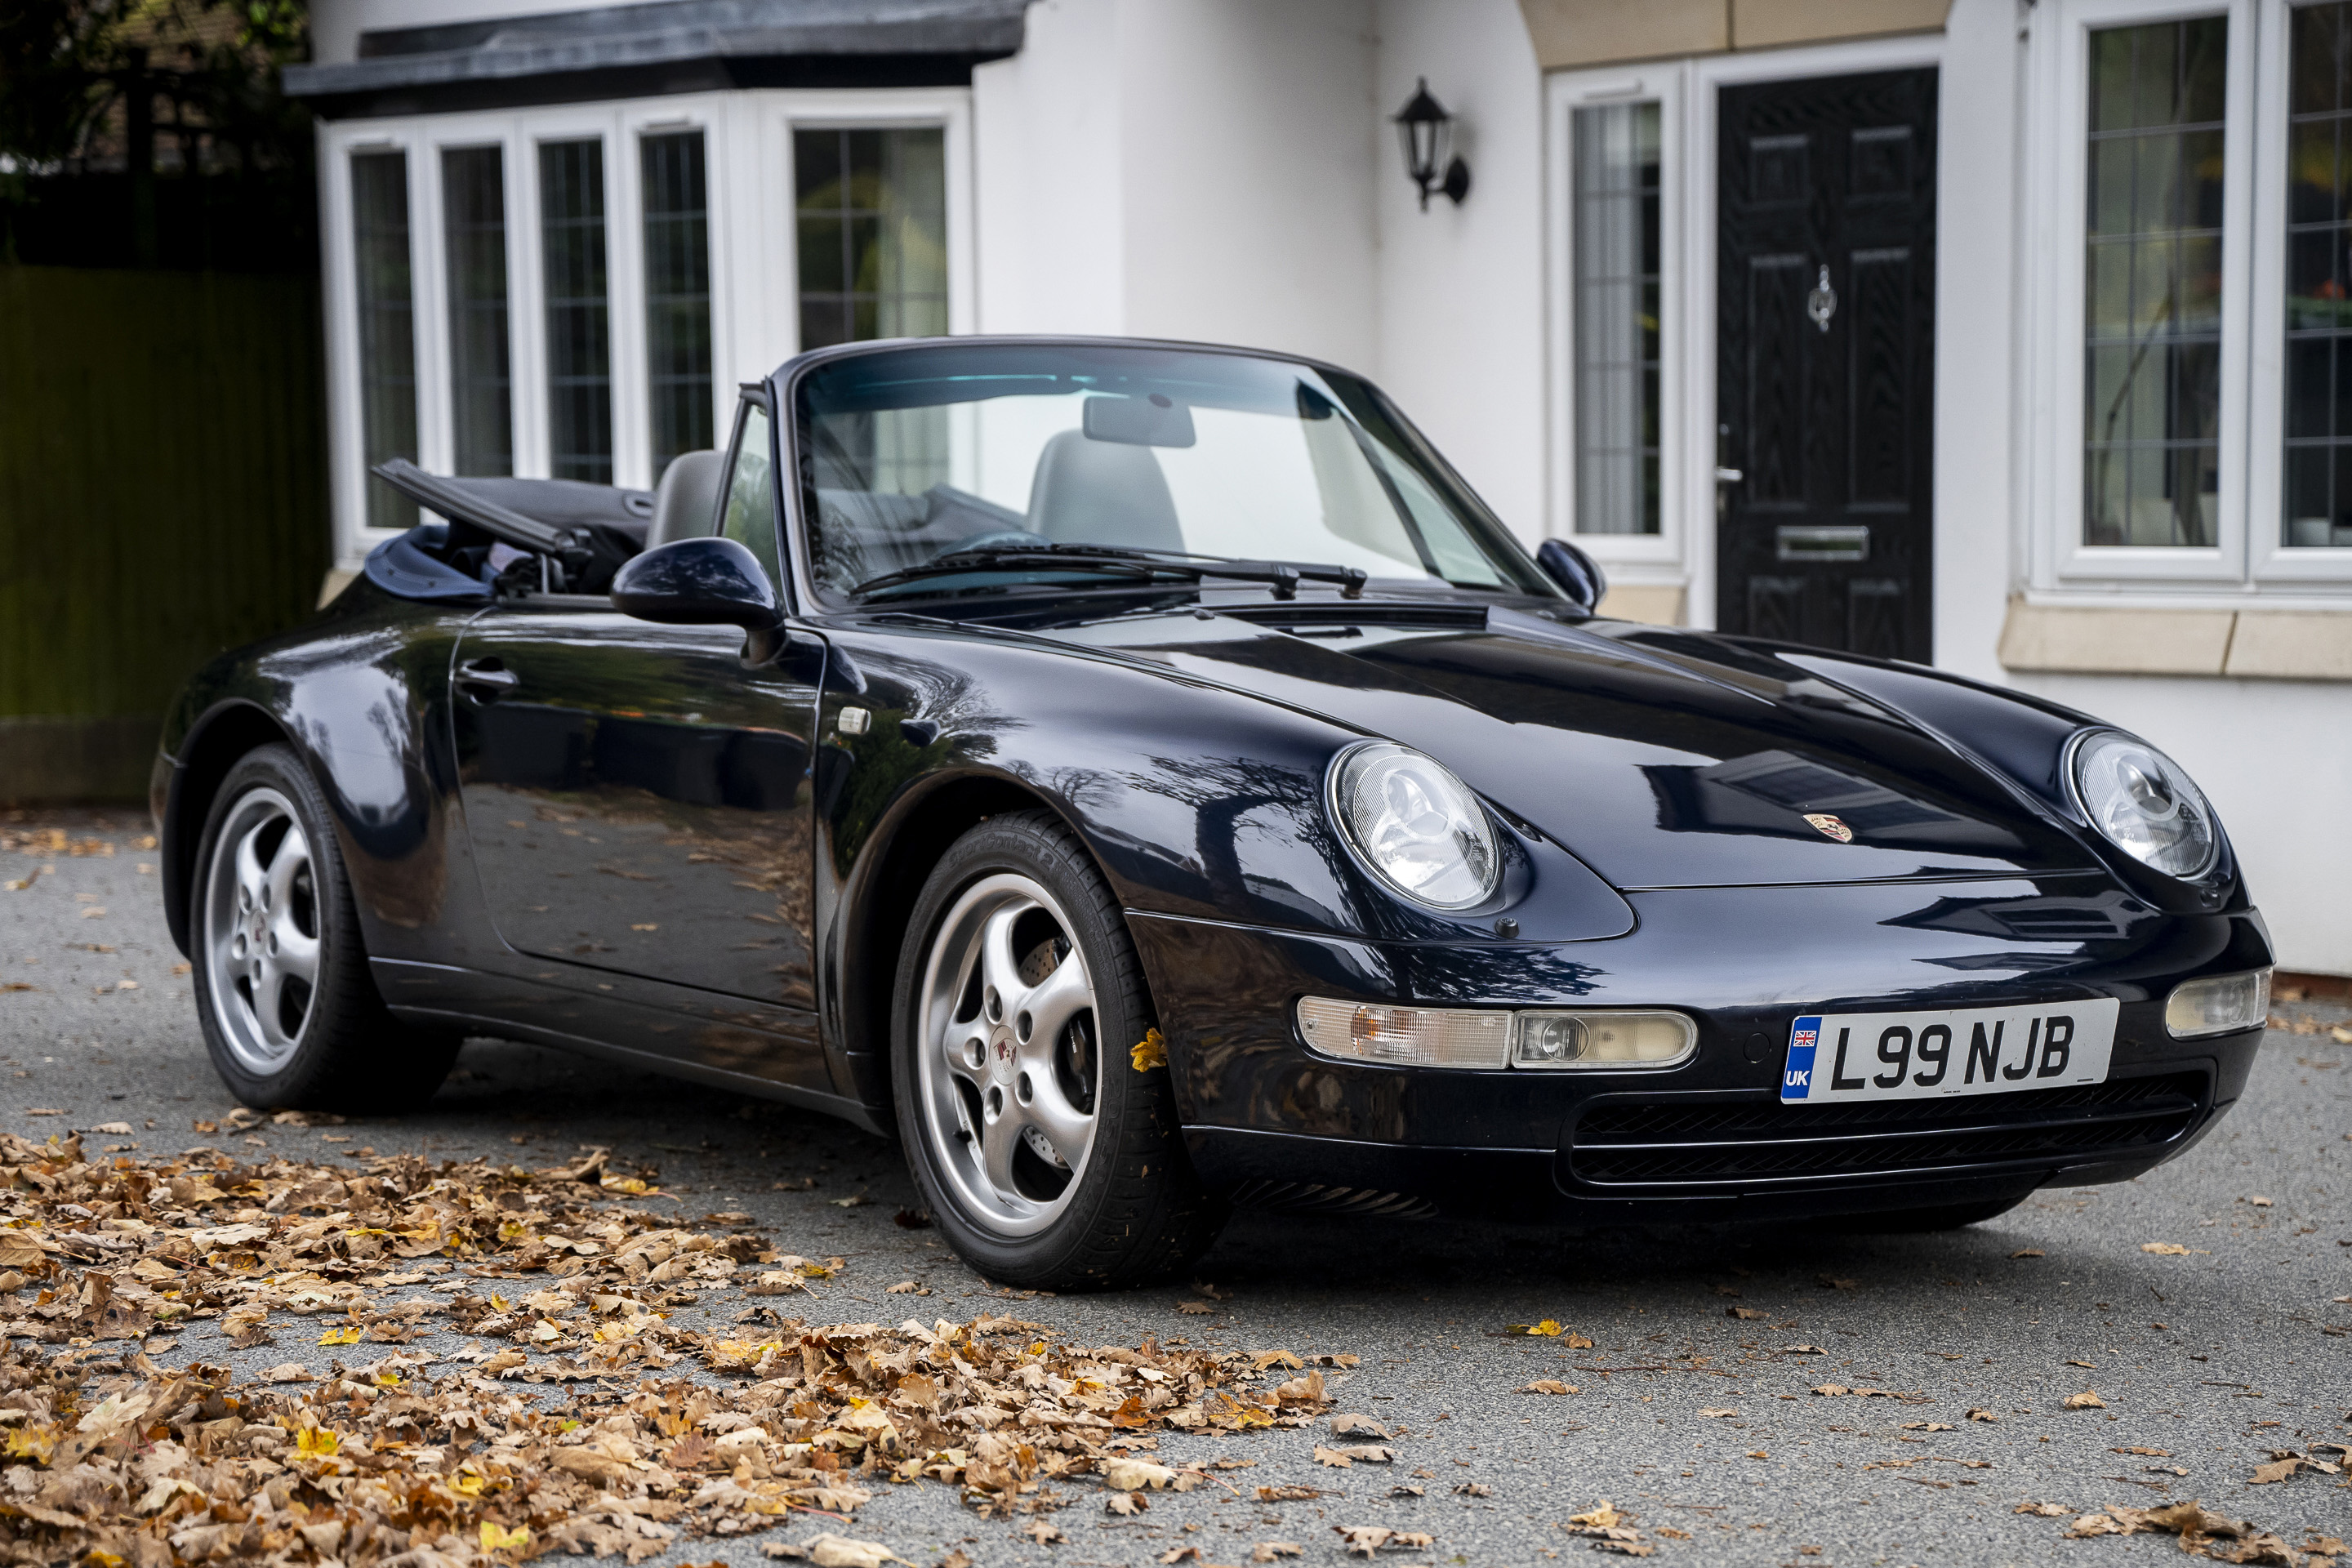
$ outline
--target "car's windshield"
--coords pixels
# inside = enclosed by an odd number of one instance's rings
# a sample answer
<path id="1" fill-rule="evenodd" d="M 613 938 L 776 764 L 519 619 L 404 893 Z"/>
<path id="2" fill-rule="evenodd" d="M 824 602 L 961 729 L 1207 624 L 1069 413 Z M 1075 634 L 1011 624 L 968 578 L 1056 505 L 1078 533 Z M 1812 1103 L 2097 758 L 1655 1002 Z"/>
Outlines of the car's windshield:
<path id="1" fill-rule="evenodd" d="M 819 592 L 834 602 L 1002 589 L 1021 583 L 1086 581 L 1083 563 L 1040 562 L 1034 553 L 1049 546 L 1066 555 L 1087 549 L 1167 552 L 1170 559 L 1274 561 L 1362 570 L 1375 587 L 1447 587 L 1555 596 L 1527 556 L 1373 388 L 1353 379 L 1281 360 L 1182 349 L 976 343 L 924 345 L 858 355 L 816 368 L 801 380 L 794 399 L 810 558 Z M 971 569 L 948 574 L 923 569 L 945 555 Z"/>

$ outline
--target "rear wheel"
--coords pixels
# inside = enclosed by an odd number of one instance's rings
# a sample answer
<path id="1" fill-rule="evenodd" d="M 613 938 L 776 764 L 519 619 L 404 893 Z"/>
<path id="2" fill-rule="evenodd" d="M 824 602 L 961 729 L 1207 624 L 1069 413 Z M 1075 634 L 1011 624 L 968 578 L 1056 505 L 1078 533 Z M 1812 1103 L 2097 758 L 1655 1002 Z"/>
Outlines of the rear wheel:
<path id="1" fill-rule="evenodd" d="M 249 753 L 232 769 L 215 798 L 199 846 L 188 925 L 200 1020 L 215 1068 L 236 1098 L 256 1107 L 381 1110 L 404 1108 L 428 1100 L 446 1076 L 459 1047 L 457 1036 L 404 1027 L 391 1017 L 374 987 L 329 812 L 315 782 L 289 748 L 275 743 Z"/>
<path id="2" fill-rule="evenodd" d="M 900 1129 L 919 1185 L 942 1231 L 963 1257 L 994 1278 L 1029 1287 L 1067 1289 L 1118 1288 L 1180 1269 L 1207 1247 L 1223 1222 L 1223 1207 L 1201 1190 L 1182 1149 L 1167 1069 L 1136 1070 L 1129 1051 L 1151 1026 L 1148 991 L 1115 900 L 1080 846 L 1051 816 L 1030 812 L 990 819 L 952 846 L 921 891 L 901 954 L 894 1010 L 894 1089 Z"/>

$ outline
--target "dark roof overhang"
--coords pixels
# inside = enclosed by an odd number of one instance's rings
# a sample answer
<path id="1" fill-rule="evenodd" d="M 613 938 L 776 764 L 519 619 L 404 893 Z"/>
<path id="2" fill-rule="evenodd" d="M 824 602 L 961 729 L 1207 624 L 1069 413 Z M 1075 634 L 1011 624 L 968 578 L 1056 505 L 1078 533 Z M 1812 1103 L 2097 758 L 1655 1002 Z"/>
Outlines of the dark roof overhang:
<path id="1" fill-rule="evenodd" d="M 1028 0 L 646 0 L 608 7 L 366 32 L 355 61 L 288 68 L 286 90 L 330 119 L 605 100 L 734 88 L 966 85 L 973 66 L 1019 51 Z"/>

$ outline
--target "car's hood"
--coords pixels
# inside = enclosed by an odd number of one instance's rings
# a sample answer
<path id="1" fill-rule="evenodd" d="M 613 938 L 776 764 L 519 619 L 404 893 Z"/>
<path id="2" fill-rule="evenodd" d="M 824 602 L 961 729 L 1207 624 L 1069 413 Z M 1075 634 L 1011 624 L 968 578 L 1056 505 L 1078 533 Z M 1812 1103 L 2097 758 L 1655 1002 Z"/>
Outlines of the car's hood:
<path id="1" fill-rule="evenodd" d="M 1572 850 L 1620 889 L 1833 882 L 2094 868 L 2098 862 L 2021 790 L 1895 710 L 1796 665 L 1688 635 L 1665 648 L 1641 645 L 1643 629 L 1615 622 L 1572 627 L 1510 611 L 1398 621 L 1310 622 L 1186 615 L 1129 618 L 1031 634 L 1143 660 L 1410 744 L 1442 760 L 1483 795 Z"/>

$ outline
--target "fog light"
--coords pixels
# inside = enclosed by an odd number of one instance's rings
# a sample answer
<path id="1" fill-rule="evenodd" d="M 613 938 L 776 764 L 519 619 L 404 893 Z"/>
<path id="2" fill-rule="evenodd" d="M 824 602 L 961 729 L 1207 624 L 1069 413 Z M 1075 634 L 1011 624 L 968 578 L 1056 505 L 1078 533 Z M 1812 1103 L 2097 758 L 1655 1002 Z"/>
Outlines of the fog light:
<path id="1" fill-rule="evenodd" d="M 1521 1064 L 1530 1066 L 1561 1066 L 1585 1057 L 1588 1049 L 1588 1033 L 1582 1022 L 1575 1016 L 1564 1015 L 1531 1015 L 1519 1018 L 1515 1058 Z"/>
<path id="2" fill-rule="evenodd" d="M 1302 1036 L 1312 1049 L 1328 1056 L 1390 1064 L 1493 1069 L 1507 1066 L 1511 1016 L 1507 1012 L 1357 1004 L 1328 998 L 1305 997 L 1297 1004 L 1297 1014 Z"/>
<path id="3" fill-rule="evenodd" d="M 2166 1003 L 2165 1020 L 2168 1032 L 2176 1038 L 2190 1038 L 2234 1032 L 2260 1026 L 2267 1017 L 2272 971 L 2268 968 L 2238 973 L 2205 976 L 2181 984 L 2171 992 Z"/>
<path id="4" fill-rule="evenodd" d="M 1661 1067 L 1683 1060 L 1696 1048 L 1696 1026 L 1686 1016 L 1670 1012 L 1595 1012 L 1577 1014 L 1528 1012 L 1516 1015 L 1513 1065 L 1531 1068 L 1601 1068 L 1629 1066 Z"/>

